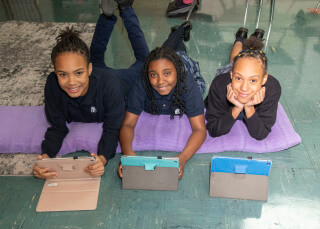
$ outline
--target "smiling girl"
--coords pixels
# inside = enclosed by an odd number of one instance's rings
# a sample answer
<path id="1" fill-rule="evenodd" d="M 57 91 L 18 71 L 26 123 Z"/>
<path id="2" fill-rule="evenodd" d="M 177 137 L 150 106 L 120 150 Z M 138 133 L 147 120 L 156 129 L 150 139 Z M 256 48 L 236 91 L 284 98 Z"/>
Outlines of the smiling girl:
<path id="1" fill-rule="evenodd" d="M 55 157 L 61 148 L 64 139 L 68 133 L 68 129 L 66 123 L 75 122 L 94 123 L 103 123 L 103 129 L 101 137 L 98 144 L 98 150 L 97 154 L 92 154 L 96 159 L 96 164 L 86 167 L 86 171 L 95 177 L 104 174 L 104 167 L 109 160 L 114 157 L 118 143 L 119 132 L 125 115 L 125 96 L 129 87 L 134 79 L 139 76 L 145 59 L 149 52 L 144 36 L 139 24 L 138 19 L 132 7 L 133 0 L 117 1 L 119 10 L 136 58 L 136 61 L 127 69 L 114 69 L 106 66 L 104 59 L 104 54 L 117 18 L 114 14 L 114 7 L 115 1 L 102 1 L 102 9 L 104 13 L 99 17 L 91 45 L 90 52 L 84 41 L 80 39 L 79 32 L 69 28 L 64 29 L 57 38 L 57 42 L 51 53 L 51 59 L 54 66 L 54 71 L 48 76 L 45 88 L 45 111 L 47 119 L 51 125 L 47 130 L 41 146 L 42 150 L 41 158 Z M 39 178 L 50 178 L 57 175 L 46 168 L 41 169 L 35 164 L 33 171 L 34 175 Z"/>
<path id="2" fill-rule="evenodd" d="M 232 52 L 235 56 L 231 55 L 232 63 L 228 64 L 227 68 L 222 70 L 223 74 L 218 74 L 212 83 L 207 97 L 205 103 L 207 110 L 205 115 L 207 122 L 206 126 L 210 136 L 215 137 L 227 134 L 237 120 L 243 120 L 248 129 L 250 136 L 258 140 L 261 140 L 267 137 L 276 120 L 278 102 L 281 94 L 281 88 L 279 82 L 272 76 L 267 74 L 267 56 L 261 50 L 263 44 L 261 39 L 256 39 L 262 35 L 254 33 L 249 39 L 244 40 L 242 45 L 242 39 L 237 36 Z M 238 53 L 234 51 L 240 48 L 241 51 Z M 229 67 L 232 71 L 227 71 Z M 237 35 L 242 28 L 240 28 Z"/>
<path id="3" fill-rule="evenodd" d="M 164 114 L 173 119 L 176 114 L 181 117 L 184 113 L 188 116 L 191 126 L 192 132 L 185 147 L 182 152 L 177 155 L 179 159 L 179 177 L 182 177 L 185 164 L 194 154 L 202 144 L 206 137 L 206 133 L 204 117 L 204 107 L 201 93 L 205 90 L 205 82 L 201 76 L 198 63 L 194 61 L 186 55 L 185 47 L 182 40 L 187 32 L 191 29 L 191 23 L 187 22 L 177 28 L 170 34 L 168 40 L 164 43 L 162 47 L 154 49 L 146 59 L 142 73 L 142 77 L 135 81 L 130 89 L 126 103 L 126 113 L 124 121 L 120 131 L 120 142 L 123 155 L 136 155 L 132 148 L 132 143 L 134 136 L 134 129 L 137 123 L 140 113 L 144 111 L 155 115 Z M 122 176 L 121 165 L 118 170 L 120 177 Z"/>

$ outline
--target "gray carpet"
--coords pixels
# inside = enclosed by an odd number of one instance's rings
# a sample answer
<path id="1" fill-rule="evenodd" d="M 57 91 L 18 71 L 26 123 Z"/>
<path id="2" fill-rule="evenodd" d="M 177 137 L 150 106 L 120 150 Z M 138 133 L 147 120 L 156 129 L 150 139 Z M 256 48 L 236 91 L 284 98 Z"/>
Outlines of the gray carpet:
<path id="1" fill-rule="evenodd" d="M 81 37 L 89 46 L 95 28 L 95 24 L 76 23 L 35 23 L 14 21 L 0 23 L 0 87 L 0 106 L 34 106 L 43 105 L 43 92 L 47 76 L 53 69 L 50 57 L 52 49 L 55 43 L 55 38 L 59 33 L 60 30 L 68 26 L 74 26 L 77 30 L 81 31 Z M 37 155 L 31 154 L 0 154 L 0 175 L 30 175 Z"/>

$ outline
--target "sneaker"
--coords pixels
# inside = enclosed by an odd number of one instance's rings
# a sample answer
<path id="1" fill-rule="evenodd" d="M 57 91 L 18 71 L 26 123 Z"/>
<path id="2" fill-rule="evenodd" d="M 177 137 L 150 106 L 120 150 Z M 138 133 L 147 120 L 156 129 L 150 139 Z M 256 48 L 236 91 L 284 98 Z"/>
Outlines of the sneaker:
<path id="1" fill-rule="evenodd" d="M 243 40 L 247 39 L 248 29 L 243 27 L 240 27 L 236 33 L 235 36 L 236 40 L 238 38 L 239 40 L 239 38 Z"/>
<path id="2" fill-rule="evenodd" d="M 265 31 L 262 29 L 256 28 L 258 29 L 255 29 L 254 33 L 249 36 L 254 36 L 259 40 L 263 40 L 263 38 Z"/>
<path id="3" fill-rule="evenodd" d="M 192 29 L 192 23 L 189 21 L 187 21 L 182 24 L 182 25 L 184 28 L 184 41 L 186 42 L 190 40 L 190 32 Z"/>
<path id="4" fill-rule="evenodd" d="M 175 32 L 179 27 L 180 26 L 176 25 L 172 27 L 171 28 L 171 33 Z"/>
<path id="5" fill-rule="evenodd" d="M 173 2 L 169 3 L 167 10 L 167 17 L 176 17 L 183 16 L 187 14 L 191 8 L 191 5 L 193 4 L 184 4 L 182 0 L 174 0 Z M 192 12 L 194 12 L 198 10 L 198 2 L 194 7 Z"/>
<path id="6" fill-rule="evenodd" d="M 99 6 L 102 11 L 102 12 L 105 16 L 109 17 L 113 15 L 116 8 L 114 0 L 100 0 L 100 2 Z"/>
<path id="7" fill-rule="evenodd" d="M 184 30 L 183 38 L 185 42 L 186 42 L 190 40 L 190 32 L 192 28 L 192 23 L 190 21 L 186 21 L 182 24 L 180 25 L 183 26 Z M 180 26 L 176 25 L 176 26 L 171 27 L 171 31 L 172 33 L 176 31 Z"/>
<path id="8" fill-rule="evenodd" d="M 118 5 L 118 7 L 121 14 L 127 7 L 134 5 L 133 4 L 134 0 L 115 0 L 115 1 Z"/>

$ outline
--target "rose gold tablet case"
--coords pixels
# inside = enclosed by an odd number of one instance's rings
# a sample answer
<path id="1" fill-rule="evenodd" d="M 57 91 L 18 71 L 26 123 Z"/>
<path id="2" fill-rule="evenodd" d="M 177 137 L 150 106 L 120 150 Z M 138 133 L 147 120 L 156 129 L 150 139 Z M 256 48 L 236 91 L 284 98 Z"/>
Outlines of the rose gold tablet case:
<path id="1" fill-rule="evenodd" d="M 58 158 L 44 159 L 37 161 L 37 165 L 41 168 L 50 168 L 50 171 L 54 171 L 58 173 L 58 177 L 54 179 L 47 179 L 43 187 L 36 210 L 37 212 L 60 211 L 92 210 L 96 209 L 99 191 L 100 181 L 100 177 L 93 177 L 83 171 L 90 164 L 95 164 L 95 157 L 81 157 L 79 158 Z"/>

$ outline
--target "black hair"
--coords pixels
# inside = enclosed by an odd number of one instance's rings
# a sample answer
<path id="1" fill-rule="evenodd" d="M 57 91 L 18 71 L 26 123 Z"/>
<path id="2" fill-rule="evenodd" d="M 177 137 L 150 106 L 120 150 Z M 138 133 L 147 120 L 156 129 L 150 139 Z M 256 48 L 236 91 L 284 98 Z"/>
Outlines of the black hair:
<path id="1" fill-rule="evenodd" d="M 187 91 L 187 87 L 184 83 L 182 88 L 181 84 L 185 81 L 186 75 L 184 65 L 179 55 L 172 49 L 168 47 L 162 46 L 163 47 L 158 47 L 151 51 L 147 57 L 144 64 L 142 75 L 144 82 L 147 95 L 151 101 L 151 106 L 149 112 L 154 115 L 159 115 L 158 105 L 156 103 L 153 94 L 151 85 L 149 79 L 148 75 L 148 71 L 149 65 L 152 61 L 162 59 L 166 59 L 172 62 L 177 72 L 177 82 L 174 93 L 172 97 L 172 102 L 170 107 L 172 111 L 169 118 L 173 119 L 175 114 L 175 106 L 180 110 L 179 116 L 181 117 L 185 112 L 185 108 L 184 103 L 180 97 Z"/>
<path id="2" fill-rule="evenodd" d="M 260 50 L 262 49 L 264 45 L 261 39 L 258 39 L 254 36 L 250 36 L 248 39 L 244 40 L 243 44 L 242 45 L 242 50 L 239 54 L 234 57 L 232 71 L 234 67 L 236 62 L 240 59 L 244 57 L 248 57 L 260 60 L 262 64 L 264 73 L 264 75 L 267 71 L 267 64 L 268 60 L 266 54 L 262 51 Z"/>
<path id="3" fill-rule="evenodd" d="M 65 52 L 69 52 L 81 54 L 85 59 L 88 65 L 90 62 L 90 54 L 89 49 L 85 42 L 80 38 L 80 32 L 76 30 L 72 27 L 71 28 L 67 27 L 65 29 L 60 31 L 60 33 L 56 38 L 56 44 L 52 50 L 51 57 L 52 64 L 55 65 L 55 62 L 58 55 Z"/>

